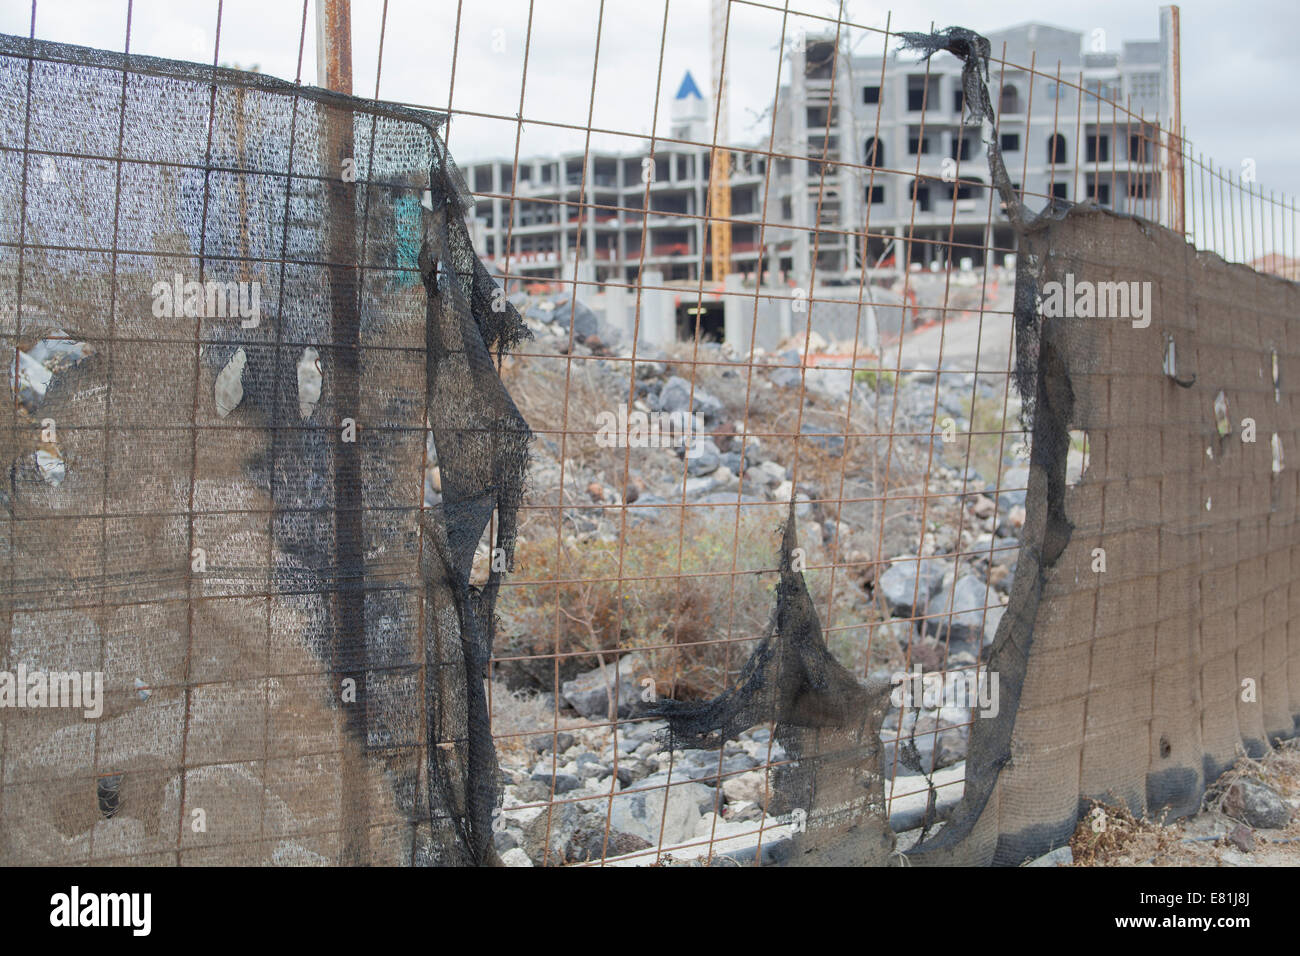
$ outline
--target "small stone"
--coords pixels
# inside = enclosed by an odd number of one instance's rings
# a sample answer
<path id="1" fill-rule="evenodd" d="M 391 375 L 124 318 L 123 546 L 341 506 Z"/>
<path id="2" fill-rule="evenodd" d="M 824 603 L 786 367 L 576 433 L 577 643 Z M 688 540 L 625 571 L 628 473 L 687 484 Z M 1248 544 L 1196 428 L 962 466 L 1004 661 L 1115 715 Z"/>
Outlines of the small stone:
<path id="1" fill-rule="evenodd" d="M 501 860 L 508 867 L 532 867 L 533 863 L 524 850 L 514 847 L 501 854 Z"/>
<path id="2" fill-rule="evenodd" d="M 296 365 L 300 415 L 303 420 L 310 418 L 321 397 L 323 377 L 317 349 L 306 347 L 300 357 Z"/>
<path id="3" fill-rule="evenodd" d="M 247 356 L 243 348 L 239 348 L 224 367 L 217 377 L 214 390 L 215 406 L 220 417 L 225 418 L 242 402 L 243 395 L 242 376 L 247 363 Z"/>
<path id="4" fill-rule="evenodd" d="M 567 851 L 568 862 L 592 862 L 616 857 L 650 848 L 653 844 L 638 835 L 611 830 L 606 837 L 604 826 L 597 826 L 579 830 L 570 841 Z"/>
<path id="5" fill-rule="evenodd" d="M 542 734 L 531 738 L 530 745 L 534 752 L 541 753 L 554 749 L 558 753 L 563 753 L 575 745 L 575 738 L 573 734 L 564 731 L 560 731 L 554 734 Z"/>
<path id="6" fill-rule="evenodd" d="M 704 476 L 715 472 L 719 467 L 721 462 L 719 449 L 715 442 L 708 438 L 696 437 L 685 453 L 688 474 L 692 476 Z"/>
<path id="7" fill-rule="evenodd" d="M 552 771 L 549 760 L 542 760 L 534 769 L 530 779 L 549 786 L 554 779 L 553 789 L 556 794 L 562 794 L 578 788 L 581 782 L 576 774 L 560 771 Z"/>
<path id="8" fill-rule="evenodd" d="M 1067 845 L 1057 848 L 1024 865 L 1031 867 L 1052 867 L 1069 865 L 1073 863 L 1073 856 L 1071 848 Z"/>
<path id="9" fill-rule="evenodd" d="M 762 818 L 763 812 L 757 802 L 741 800 L 727 802 L 724 808 L 724 821 L 733 823 L 738 822 L 756 821 Z"/>
<path id="10" fill-rule="evenodd" d="M 722 786 L 723 792 L 729 802 L 744 802 L 764 806 L 769 793 L 765 793 L 766 788 L 766 774 L 762 771 L 749 771 L 725 779 Z"/>
<path id="11" fill-rule="evenodd" d="M 1228 835 L 1227 838 L 1232 844 L 1242 851 L 1248 853 L 1254 851 L 1255 847 L 1254 831 L 1249 827 L 1243 824 L 1237 824 Z"/>

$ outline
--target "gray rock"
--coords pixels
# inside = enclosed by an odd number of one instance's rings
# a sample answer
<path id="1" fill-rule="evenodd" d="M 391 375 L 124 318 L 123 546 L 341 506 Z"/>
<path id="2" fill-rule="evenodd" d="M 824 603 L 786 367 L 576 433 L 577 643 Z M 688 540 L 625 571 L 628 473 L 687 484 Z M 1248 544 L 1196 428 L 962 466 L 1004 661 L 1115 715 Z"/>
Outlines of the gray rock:
<path id="1" fill-rule="evenodd" d="M 657 411 L 675 412 L 694 411 L 708 417 L 716 417 L 723 409 L 722 402 L 696 384 L 692 399 L 691 382 L 678 376 L 672 376 L 663 384 L 657 397 L 651 405 Z"/>
<path id="2" fill-rule="evenodd" d="M 672 505 L 663 497 L 651 494 L 642 494 L 636 501 L 634 505 L 627 509 L 629 523 L 649 522 L 658 523 L 666 512 Z"/>
<path id="3" fill-rule="evenodd" d="M 581 781 L 577 775 L 553 769 L 549 760 L 542 760 L 536 766 L 530 776 L 531 780 L 541 783 L 549 787 L 554 779 L 554 791 L 557 795 L 579 788 Z"/>
<path id="4" fill-rule="evenodd" d="M 665 791 L 666 775 L 658 774 L 641 781 L 631 791 L 615 795 L 610 812 L 610 824 L 612 829 L 638 837 L 652 845 L 659 845 L 661 825 L 663 846 L 685 842 L 691 838 L 702 815 L 701 806 L 711 807 L 713 800 L 712 791 L 702 784 L 690 782 L 674 784 Z"/>
<path id="5" fill-rule="evenodd" d="M 997 628 L 1006 612 L 1006 606 L 999 605 L 990 607 L 986 614 L 983 631 L 983 643 L 985 647 L 990 646 L 995 640 Z"/>
<path id="6" fill-rule="evenodd" d="M 1230 832 L 1226 838 L 1240 850 L 1247 853 L 1254 852 L 1255 846 L 1254 831 L 1244 824 L 1237 824 Z"/>
<path id="7" fill-rule="evenodd" d="M 727 822 L 743 822 L 760 820 L 763 816 L 763 810 L 757 803 L 743 800 L 728 801 L 725 812 L 725 818 Z"/>
<path id="8" fill-rule="evenodd" d="M 610 695 L 616 690 L 612 683 L 616 681 L 618 716 L 623 717 L 630 716 L 639 704 L 641 689 L 640 678 L 648 675 L 643 658 L 636 654 L 626 654 L 619 659 L 615 678 L 615 667 L 611 661 L 605 667 L 586 672 L 562 685 L 562 697 L 577 711 L 585 717 L 609 717 Z"/>
<path id="9" fill-rule="evenodd" d="M 1249 779 L 1234 781 L 1228 789 L 1222 808 L 1224 813 L 1257 829 L 1280 829 L 1289 825 L 1291 817 L 1291 810 L 1278 794 L 1265 784 Z"/>
<path id="10" fill-rule="evenodd" d="M 943 581 L 940 588 L 930 599 L 926 606 L 926 628 L 942 640 L 946 635 L 953 642 L 973 641 L 978 638 L 982 640 L 986 607 L 997 602 L 996 596 L 988 584 L 973 574 L 967 572 L 953 582 L 949 577 Z"/>
<path id="11" fill-rule="evenodd" d="M 532 867 L 533 863 L 525 851 L 516 847 L 507 850 L 501 854 L 502 862 L 508 867 Z"/>
<path id="12" fill-rule="evenodd" d="M 710 785 L 715 785 L 719 774 L 719 759 L 717 751 L 700 750 L 678 752 L 672 764 L 672 778 L 676 780 L 681 779 L 702 780 Z M 721 774 L 724 776 L 748 770 L 758 765 L 758 761 L 742 752 L 729 756 L 725 756 L 721 762 Z M 662 768 L 668 769 L 665 763 Z"/>
<path id="13" fill-rule="evenodd" d="M 563 753 L 573 746 L 575 742 L 573 734 L 564 731 L 560 731 L 554 734 L 543 734 L 533 737 L 530 741 L 530 745 L 534 752 L 543 753 L 553 749 L 558 753 Z"/>
<path id="14" fill-rule="evenodd" d="M 820 426 L 806 422 L 801 427 L 801 433 L 809 437 L 811 443 L 825 450 L 832 457 L 839 457 L 844 453 L 845 441 L 843 434 L 838 434 L 826 426 Z"/>
<path id="15" fill-rule="evenodd" d="M 793 484 L 788 480 L 783 482 L 771 491 L 772 499 L 776 501 L 788 502 L 793 492 L 795 503 L 795 513 L 799 518 L 807 517 L 812 511 L 811 498 L 802 491 L 795 493 Z"/>
<path id="16" fill-rule="evenodd" d="M 722 414 L 724 410 L 723 402 L 708 392 L 703 390 L 697 384 L 694 397 L 694 411 L 698 412 L 707 418 L 716 418 Z"/>
<path id="17" fill-rule="evenodd" d="M 1042 856 L 1025 864 L 1030 867 L 1053 867 L 1070 865 L 1073 861 L 1072 849 L 1068 845 L 1057 848 Z"/>
<path id="18" fill-rule="evenodd" d="M 774 386 L 781 388 L 796 388 L 800 385 L 802 378 L 799 368 L 780 367 L 775 370 L 771 373 L 770 379 Z"/>
<path id="19" fill-rule="evenodd" d="M 714 441 L 707 438 L 696 438 L 692 442 L 686 456 L 688 474 L 692 476 L 703 476 L 711 474 L 717 470 L 721 462 L 720 450 Z"/>
<path id="20" fill-rule="evenodd" d="M 552 320 L 563 329 L 568 329 L 571 315 L 575 315 L 574 321 L 574 337 L 580 341 L 599 332 L 599 320 L 596 314 L 589 308 L 580 302 L 576 302 L 576 307 L 571 304 L 572 300 L 566 297 L 564 302 L 558 302 L 552 313 Z"/>
<path id="21" fill-rule="evenodd" d="M 947 568 L 947 562 L 934 559 L 909 559 L 895 560 L 879 579 L 877 587 L 883 595 L 891 613 L 902 617 L 913 616 L 917 607 L 924 608 L 930 596 L 941 584 Z"/>
<path id="22" fill-rule="evenodd" d="M 998 497 L 999 505 L 999 513 L 1004 516 L 1012 507 L 1024 505 L 1026 500 L 1029 471 L 1028 466 L 1017 466 L 1003 471 L 999 484 L 1001 490 Z"/>
<path id="23" fill-rule="evenodd" d="M 723 792 L 729 804 L 738 803 L 751 804 L 759 808 L 764 807 L 772 795 L 765 771 L 753 770 L 727 778 L 723 782 Z"/>
<path id="24" fill-rule="evenodd" d="M 650 842 L 636 835 L 616 831 L 611 828 L 606 836 L 603 815 L 595 821 L 597 825 L 578 830 L 570 841 L 567 852 L 569 862 L 590 862 L 608 859 L 647 849 L 653 846 Z"/>
<path id="25" fill-rule="evenodd" d="M 587 815 L 581 811 L 577 803 L 556 803 L 548 808 L 540 808 L 523 827 L 522 849 L 530 860 L 539 865 L 560 865 L 566 862 L 567 849 L 574 835 L 583 825 Z M 546 852 L 549 825 L 549 856 Z"/>
<path id="26" fill-rule="evenodd" d="M 653 720 L 628 721 L 619 725 L 618 732 L 620 741 L 627 740 L 638 744 L 655 739 L 657 734 L 665 730 L 667 725 L 664 721 Z"/>
<path id="27" fill-rule="evenodd" d="M 683 490 L 687 498 L 694 498 L 714 490 L 719 484 L 711 475 L 701 475 L 703 476 L 687 477 L 683 485 L 679 487 L 673 496 L 677 497 Z M 717 470 L 716 464 L 713 471 Z"/>
<path id="28" fill-rule="evenodd" d="M 730 492 L 713 492 L 702 496 L 697 500 L 703 504 L 717 504 L 734 506 L 738 503 L 742 506 L 739 510 L 742 518 L 754 515 L 765 517 L 772 513 L 771 507 L 761 508 L 757 505 L 767 505 L 767 498 L 746 494 L 737 495 L 734 491 Z M 755 505 L 751 508 L 745 508 L 744 505 Z"/>
<path id="29" fill-rule="evenodd" d="M 844 367 L 828 366 L 809 367 L 805 374 L 805 385 L 808 390 L 814 391 L 834 401 L 843 402 L 847 400 L 853 385 L 853 369 Z"/>
<path id="30" fill-rule="evenodd" d="M 1014 537 L 1004 537 L 1002 541 L 996 542 L 991 553 L 991 561 L 994 566 L 1006 567 L 1013 571 L 1017 567 L 1019 553 L 1020 541 Z"/>

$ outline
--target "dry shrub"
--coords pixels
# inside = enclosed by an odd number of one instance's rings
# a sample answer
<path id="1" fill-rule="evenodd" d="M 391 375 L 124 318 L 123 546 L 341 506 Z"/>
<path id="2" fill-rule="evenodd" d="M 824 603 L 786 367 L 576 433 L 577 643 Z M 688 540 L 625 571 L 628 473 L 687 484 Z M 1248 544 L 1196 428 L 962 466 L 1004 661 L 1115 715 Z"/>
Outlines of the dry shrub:
<path id="1" fill-rule="evenodd" d="M 1178 841 L 1178 834 L 1155 821 L 1137 818 L 1118 800 L 1113 804 L 1090 799 L 1090 809 L 1081 819 L 1069 843 L 1075 866 L 1099 865 L 1114 861 L 1118 857 L 1150 857 Z"/>
<path id="2" fill-rule="evenodd" d="M 777 574 L 777 508 L 764 517 L 742 517 L 738 534 L 734 511 L 688 510 L 684 533 L 674 520 L 628 525 L 620 566 L 619 543 L 568 539 L 557 548 L 555 539 L 535 538 L 522 542 L 515 558 L 518 572 L 499 603 L 503 637 L 502 655 L 568 655 L 561 667 L 561 680 L 611 661 L 610 651 L 641 651 L 661 693 L 679 699 L 716 695 L 734 678 L 771 618 Z M 549 659 L 538 659 L 538 684 L 550 688 L 554 666 Z M 827 574 L 811 572 L 810 588 L 824 587 Z"/>

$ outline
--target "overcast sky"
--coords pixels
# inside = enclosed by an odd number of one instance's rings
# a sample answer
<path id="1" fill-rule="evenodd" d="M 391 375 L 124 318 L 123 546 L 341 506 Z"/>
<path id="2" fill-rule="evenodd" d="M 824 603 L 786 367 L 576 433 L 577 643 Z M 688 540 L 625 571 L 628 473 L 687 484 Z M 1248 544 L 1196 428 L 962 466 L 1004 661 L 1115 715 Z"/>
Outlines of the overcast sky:
<path id="1" fill-rule="evenodd" d="M 605 0 L 594 99 L 592 77 L 600 0 L 532 0 L 519 0 L 465 0 L 462 8 L 452 108 L 513 117 L 519 113 L 525 41 L 529 48 L 520 156 L 584 146 L 584 132 L 539 126 L 540 121 L 586 125 L 590 108 L 593 126 L 643 135 L 652 129 L 657 85 L 660 95 L 658 131 L 666 134 L 670 102 L 686 69 L 709 95 L 708 0 Z M 1300 196 L 1300 130 L 1293 96 L 1300 83 L 1300 4 L 1293 0 L 1245 0 L 1236 4 L 1193 0 L 1182 4 L 1183 121 L 1196 151 L 1235 171 L 1252 158 L 1261 187 Z M 1130 0 L 1094 0 L 1066 5 L 1016 0 L 913 0 L 895 5 L 891 28 L 918 30 L 960 24 L 984 32 L 1033 21 L 1081 31 L 1104 30 L 1109 47 L 1116 50 L 1124 39 L 1156 39 L 1159 4 Z M 456 0 L 389 0 L 379 98 L 443 108 L 448 106 L 458 5 Z M 781 12 L 752 4 L 733 3 L 728 58 L 733 142 L 767 141 L 768 123 L 758 115 L 771 102 L 780 55 Z M 293 80 L 295 76 L 303 11 L 301 0 L 225 0 L 219 60 Z M 217 0 L 135 0 L 131 31 L 133 52 L 205 61 L 212 60 Z M 38 0 L 35 34 L 41 38 L 121 50 L 126 35 L 126 0 Z M 450 130 L 451 150 L 460 162 L 515 154 L 516 122 L 457 115 Z M 354 92 L 373 96 L 383 0 L 353 0 Z M 884 0 L 846 0 L 846 20 L 881 28 L 892 5 Z M 31 6 L 18 0 L 0 5 L 0 32 L 28 34 Z M 315 83 L 315 6 L 310 0 L 301 78 Z M 875 52 L 883 46 L 879 33 L 849 29 L 846 34 L 859 53 Z M 793 9 L 834 17 L 837 0 L 790 0 Z M 792 14 L 787 31 L 821 32 L 828 24 Z M 633 138 L 596 136 L 592 146 L 636 149 Z M 656 82 L 667 8 L 661 85 Z"/>

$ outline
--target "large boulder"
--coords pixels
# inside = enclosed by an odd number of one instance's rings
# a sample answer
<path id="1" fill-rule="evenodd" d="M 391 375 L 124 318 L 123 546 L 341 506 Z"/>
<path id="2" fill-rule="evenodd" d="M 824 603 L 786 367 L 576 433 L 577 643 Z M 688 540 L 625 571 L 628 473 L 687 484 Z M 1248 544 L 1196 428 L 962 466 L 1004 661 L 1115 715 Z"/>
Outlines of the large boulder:
<path id="1" fill-rule="evenodd" d="M 638 837 L 653 845 L 660 845 L 660 829 L 662 824 L 662 845 L 666 846 L 684 842 L 691 838 L 702 815 L 702 808 L 711 810 L 714 802 L 714 791 L 703 784 L 691 782 L 674 783 L 666 789 L 667 774 L 655 774 L 638 783 L 630 792 L 614 795 L 610 817 L 610 829 Z"/>

